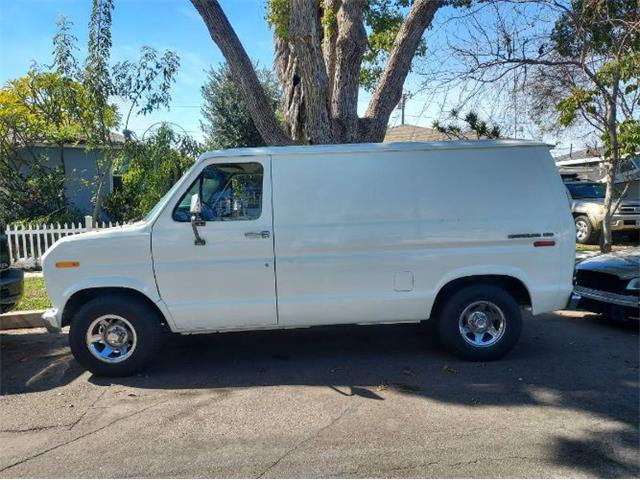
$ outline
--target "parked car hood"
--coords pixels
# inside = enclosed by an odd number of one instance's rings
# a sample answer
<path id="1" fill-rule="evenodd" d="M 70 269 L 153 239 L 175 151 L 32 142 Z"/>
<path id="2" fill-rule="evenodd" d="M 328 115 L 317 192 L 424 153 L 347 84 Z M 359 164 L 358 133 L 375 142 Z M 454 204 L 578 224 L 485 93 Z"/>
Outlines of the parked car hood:
<path id="1" fill-rule="evenodd" d="M 587 270 L 596 271 L 613 274 L 622 279 L 630 279 L 640 276 L 640 249 L 635 249 L 630 252 L 622 252 L 600 255 L 585 260 L 577 265 L 576 269 L 581 270 Z"/>
<path id="2" fill-rule="evenodd" d="M 593 197 L 574 198 L 572 198 L 573 200 L 580 203 L 588 203 L 601 204 L 605 203 L 603 198 Z"/>

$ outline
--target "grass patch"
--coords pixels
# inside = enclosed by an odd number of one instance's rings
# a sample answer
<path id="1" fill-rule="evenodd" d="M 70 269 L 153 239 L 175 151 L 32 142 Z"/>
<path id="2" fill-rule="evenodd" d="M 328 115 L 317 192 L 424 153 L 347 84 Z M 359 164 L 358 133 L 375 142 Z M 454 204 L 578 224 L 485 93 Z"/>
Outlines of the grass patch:
<path id="1" fill-rule="evenodd" d="M 40 277 L 30 277 L 24 279 L 24 292 L 22 298 L 14 310 L 39 310 L 51 307 L 51 303 L 47 295 L 44 282 L 44 278 Z"/>
<path id="2" fill-rule="evenodd" d="M 576 244 L 576 251 L 579 252 L 587 252 L 598 251 L 600 247 L 598 246 L 600 245 L 594 245 Z"/>

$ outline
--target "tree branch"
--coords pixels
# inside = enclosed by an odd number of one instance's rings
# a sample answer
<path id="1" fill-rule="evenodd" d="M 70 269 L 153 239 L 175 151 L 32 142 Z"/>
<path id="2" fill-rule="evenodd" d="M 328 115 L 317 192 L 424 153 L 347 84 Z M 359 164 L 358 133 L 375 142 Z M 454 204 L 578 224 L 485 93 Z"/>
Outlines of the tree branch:
<path id="1" fill-rule="evenodd" d="M 323 55 L 329 83 L 329 91 L 333 96 L 334 86 L 334 82 L 336 66 L 336 43 L 338 35 L 338 28 L 325 28 L 323 33 L 322 42 Z M 342 0 L 324 0 L 321 5 L 325 14 L 328 9 L 332 12 L 337 12 L 341 8 Z"/>
<path id="2" fill-rule="evenodd" d="M 389 116 L 399 101 L 402 94 L 403 85 L 410 69 L 412 60 L 424 32 L 431 23 L 437 10 L 445 3 L 441 0 L 416 0 L 396 37 L 386 66 L 379 83 L 373 94 L 363 120 L 362 133 L 365 141 L 381 142 L 384 137 Z"/>
<path id="3" fill-rule="evenodd" d="M 247 106 L 257 130 L 267 145 L 281 145 L 292 144 L 291 140 L 281 128 L 271 107 L 267 97 L 259 81 L 251 61 L 235 32 L 219 4 L 217 0 L 190 0 L 202 18 L 213 40 L 220 49 L 229 65 L 230 70 L 244 93 Z"/>

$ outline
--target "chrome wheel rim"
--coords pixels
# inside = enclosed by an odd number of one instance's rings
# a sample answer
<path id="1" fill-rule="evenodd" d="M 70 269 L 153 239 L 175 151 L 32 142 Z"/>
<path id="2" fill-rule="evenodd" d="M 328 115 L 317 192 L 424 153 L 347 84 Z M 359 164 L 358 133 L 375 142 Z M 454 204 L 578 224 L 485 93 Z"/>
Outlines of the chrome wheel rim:
<path id="1" fill-rule="evenodd" d="M 137 335 L 135 329 L 131 323 L 123 317 L 112 314 L 97 317 L 91 324 L 87 330 L 86 339 L 87 347 L 94 357 L 106 363 L 119 363 L 129 358 L 133 353 L 137 345 Z"/>
<path id="2" fill-rule="evenodd" d="M 579 220 L 575 222 L 576 230 L 576 236 L 578 241 L 584 241 L 588 236 L 589 227 L 585 221 L 583 220 Z"/>
<path id="3" fill-rule="evenodd" d="M 506 318 L 502 310 L 494 303 L 487 301 L 476 301 L 467 306 L 460 315 L 458 324 L 460 333 L 465 342 L 475 347 L 482 348 L 489 347 L 497 343 L 502 337 L 506 329 Z"/>

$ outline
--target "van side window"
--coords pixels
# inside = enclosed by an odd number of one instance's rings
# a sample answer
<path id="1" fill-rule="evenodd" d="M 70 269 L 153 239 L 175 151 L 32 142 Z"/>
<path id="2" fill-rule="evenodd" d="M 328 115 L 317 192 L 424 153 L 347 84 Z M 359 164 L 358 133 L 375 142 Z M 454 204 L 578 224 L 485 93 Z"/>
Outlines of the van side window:
<path id="1" fill-rule="evenodd" d="M 231 221 L 254 220 L 260 218 L 262 206 L 263 176 L 263 166 L 258 163 L 237 163 L 233 164 L 216 164 L 205 167 L 201 173 L 182 197 L 173 210 L 173 220 L 180 222 L 190 222 L 190 203 L 192 195 L 199 194 L 202 204 L 201 218 L 206 221 Z"/>

